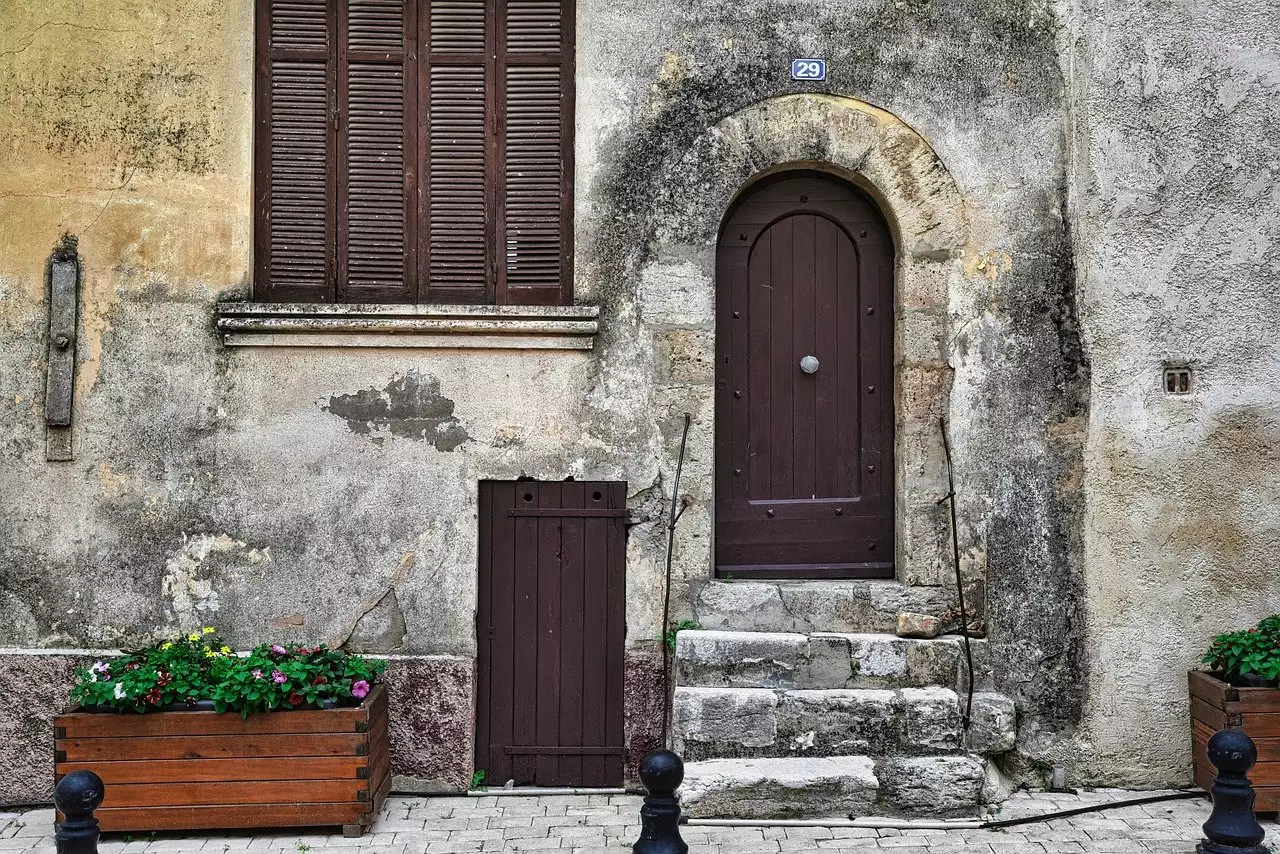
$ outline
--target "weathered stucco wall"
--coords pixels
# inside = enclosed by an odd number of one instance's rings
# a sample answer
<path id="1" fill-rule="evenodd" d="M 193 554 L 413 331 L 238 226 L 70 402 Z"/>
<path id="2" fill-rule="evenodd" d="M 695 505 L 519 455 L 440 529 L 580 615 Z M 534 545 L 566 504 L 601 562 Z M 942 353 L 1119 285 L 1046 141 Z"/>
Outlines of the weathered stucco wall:
<path id="1" fill-rule="evenodd" d="M 11 120 L 0 129 L 0 647 L 124 646 L 176 627 L 215 622 L 240 647 L 276 636 L 399 654 L 398 773 L 458 787 L 469 777 L 470 664 L 475 652 L 476 481 L 482 478 L 627 479 L 635 520 L 628 548 L 628 725 L 636 750 L 652 727 L 664 533 L 659 518 L 671 488 L 683 412 L 694 414 L 676 555 L 676 617 L 684 617 L 711 567 L 714 242 L 723 208 L 746 178 L 794 160 L 829 165 L 836 149 L 816 135 L 785 146 L 757 145 L 751 115 L 789 122 L 784 96 L 842 97 L 890 112 L 917 134 L 958 197 L 948 216 L 965 226 L 957 243 L 899 246 L 935 265 L 946 290 L 925 337 L 941 347 L 918 392 L 923 414 L 949 416 L 956 458 L 961 548 L 972 599 L 986 618 L 996 686 L 1019 701 L 1021 762 L 1067 760 L 1083 775 L 1141 784 L 1178 779 L 1185 750 L 1154 745 L 1181 726 L 1179 677 L 1206 635 L 1225 626 L 1191 615 L 1228 606 L 1237 618 L 1270 608 L 1263 552 L 1275 540 L 1274 482 L 1255 461 L 1275 445 L 1266 250 L 1272 225 L 1246 225 L 1274 190 L 1274 165 L 1253 141 L 1275 116 L 1255 105 L 1269 68 L 1260 42 L 1230 61 L 1190 37 L 1194 28 L 1235 26 L 1176 10 L 1157 18 L 1015 0 L 858 0 L 627 3 L 579 0 L 576 296 L 601 306 L 602 330 L 593 353 L 223 348 L 213 329 L 214 302 L 249 295 L 252 3 L 53 2 L 2 7 L 0 94 Z M 85 261 L 73 463 L 44 461 L 44 260 L 61 231 L 77 234 Z M 1161 358 L 1202 359 L 1201 386 L 1191 401 L 1163 401 L 1157 379 Z M 945 513 L 936 511 L 933 543 L 901 575 L 906 582 L 947 587 Z M 942 490 L 939 435 L 929 427 L 918 435 L 919 479 Z M 1132 742 L 1101 723 L 1114 712 L 1142 734 L 1148 759 L 1101 771 Z M 937 186 L 896 187 L 894 223 L 938 203 Z M 833 79 L 819 86 L 787 80 L 790 57 L 827 56 Z M 58 670 L 46 658 L 9 654 L 0 663 L 6 685 Z M 27 756 L 32 772 L 0 785 L 0 799 L 41 793 L 47 786 Z M 1085 708 L 1089 688 L 1089 743 L 1072 740 Z M 1198 173 L 1179 155 L 1181 144 L 1201 153 Z M 886 145 L 881 160 L 926 156 Z M 1076 265 L 1088 287 L 1077 318 Z M 396 401 L 394 420 L 378 415 L 377 400 Z M 1153 720 L 1143 696 L 1166 704 Z M 1083 484 L 1095 490 L 1086 521 Z"/>
<path id="2" fill-rule="evenodd" d="M 1280 266 L 1276 250 L 1280 219 L 1280 165 L 1272 141 L 1280 119 L 1280 42 L 1275 2 L 1081 4 L 1077 14 L 1079 41 L 1075 67 L 1076 225 L 1082 316 L 1094 374 L 1086 464 L 1089 697 L 1081 778 L 1151 785 L 1187 782 L 1190 744 L 1184 671 L 1195 664 L 1213 634 L 1246 626 L 1280 608 L 1274 565 L 1280 538 L 1280 337 Z M 1165 363 L 1195 368 L 1192 395 L 1166 397 L 1159 381 Z"/>

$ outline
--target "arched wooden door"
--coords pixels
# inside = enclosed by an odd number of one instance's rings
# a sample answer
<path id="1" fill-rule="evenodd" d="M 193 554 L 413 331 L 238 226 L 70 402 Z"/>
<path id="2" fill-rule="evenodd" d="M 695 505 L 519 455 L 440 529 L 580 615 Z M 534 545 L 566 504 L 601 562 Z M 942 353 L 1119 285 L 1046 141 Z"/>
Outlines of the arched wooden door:
<path id="1" fill-rule="evenodd" d="M 894 576 L 894 534 L 893 245 L 888 228 L 872 201 L 853 186 L 825 174 L 790 173 L 752 189 L 736 204 L 722 231 L 717 258 L 716 483 L 716 566 L 718 576 L 780 578 L 874 578 Z"/>

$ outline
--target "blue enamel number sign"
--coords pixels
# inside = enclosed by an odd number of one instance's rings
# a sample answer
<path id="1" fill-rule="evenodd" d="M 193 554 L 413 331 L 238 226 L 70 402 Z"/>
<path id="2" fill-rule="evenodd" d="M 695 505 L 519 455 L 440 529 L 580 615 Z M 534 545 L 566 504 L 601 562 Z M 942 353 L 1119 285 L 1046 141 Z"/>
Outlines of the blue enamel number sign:
<path id="1" fill-rule="evenodd" d="M 798 58 L 791 61 L 791 76 L 793 80 L 818 81 L 824 81 L 827 77 L 827 64 L 825 60 L 813 58 Z"/>

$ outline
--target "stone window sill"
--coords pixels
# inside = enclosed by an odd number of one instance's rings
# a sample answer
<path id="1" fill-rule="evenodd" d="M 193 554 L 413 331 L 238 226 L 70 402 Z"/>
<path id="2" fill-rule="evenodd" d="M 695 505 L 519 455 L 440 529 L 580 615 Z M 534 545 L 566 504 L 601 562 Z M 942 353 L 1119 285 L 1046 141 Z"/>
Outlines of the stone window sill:
<path id="1" fill-rule="evenodd" d="M 598 306 L 403 305 L 361 304 L 290 304 L 234 302 L 217 304 L 217 327 L 226 347 L 378 347 L 476 349 L 540 349 L 591 350 L 600 324 Z"/>

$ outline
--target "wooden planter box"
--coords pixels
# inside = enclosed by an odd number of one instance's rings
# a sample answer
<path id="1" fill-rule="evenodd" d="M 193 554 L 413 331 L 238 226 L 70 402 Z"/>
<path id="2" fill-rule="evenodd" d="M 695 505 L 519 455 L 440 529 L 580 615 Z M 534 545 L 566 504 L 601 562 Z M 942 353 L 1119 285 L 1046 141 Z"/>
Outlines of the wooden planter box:
<path id="1" fill-rule="evenodd" d="M 1255 812 L 1272 812 L 1280 810 L 1280 688 L 1236 688 L 1209 673 L 1192 670 L 1189 674 L 1190 706 L 1192 723 L 1194 774 L 1196 784 L 1208 792 L 1216 773 L 1207 756 L 1207 742 L 1214 733 L 1225 728 L 1241 729 L 1252 738 L 1257 747 L 1258 761 L 1248 775 L 1256 791 Z"/>
<path id="2" fill-rule="evenodd" d="M 99 775 L 105 783 L 105 800 L 96 814 L 103 831 L 198 830 L 342 825 L 345 836 L 359 836 L 372 824 L 391 786 L 386 691 L 377 684 L 359 707 L 275 712 L 254 715 L 245 720 L 234 712 L 184 711 L 141 714 L 75 712 L 55 717 L 55 778 L 83 768 Z"/>

